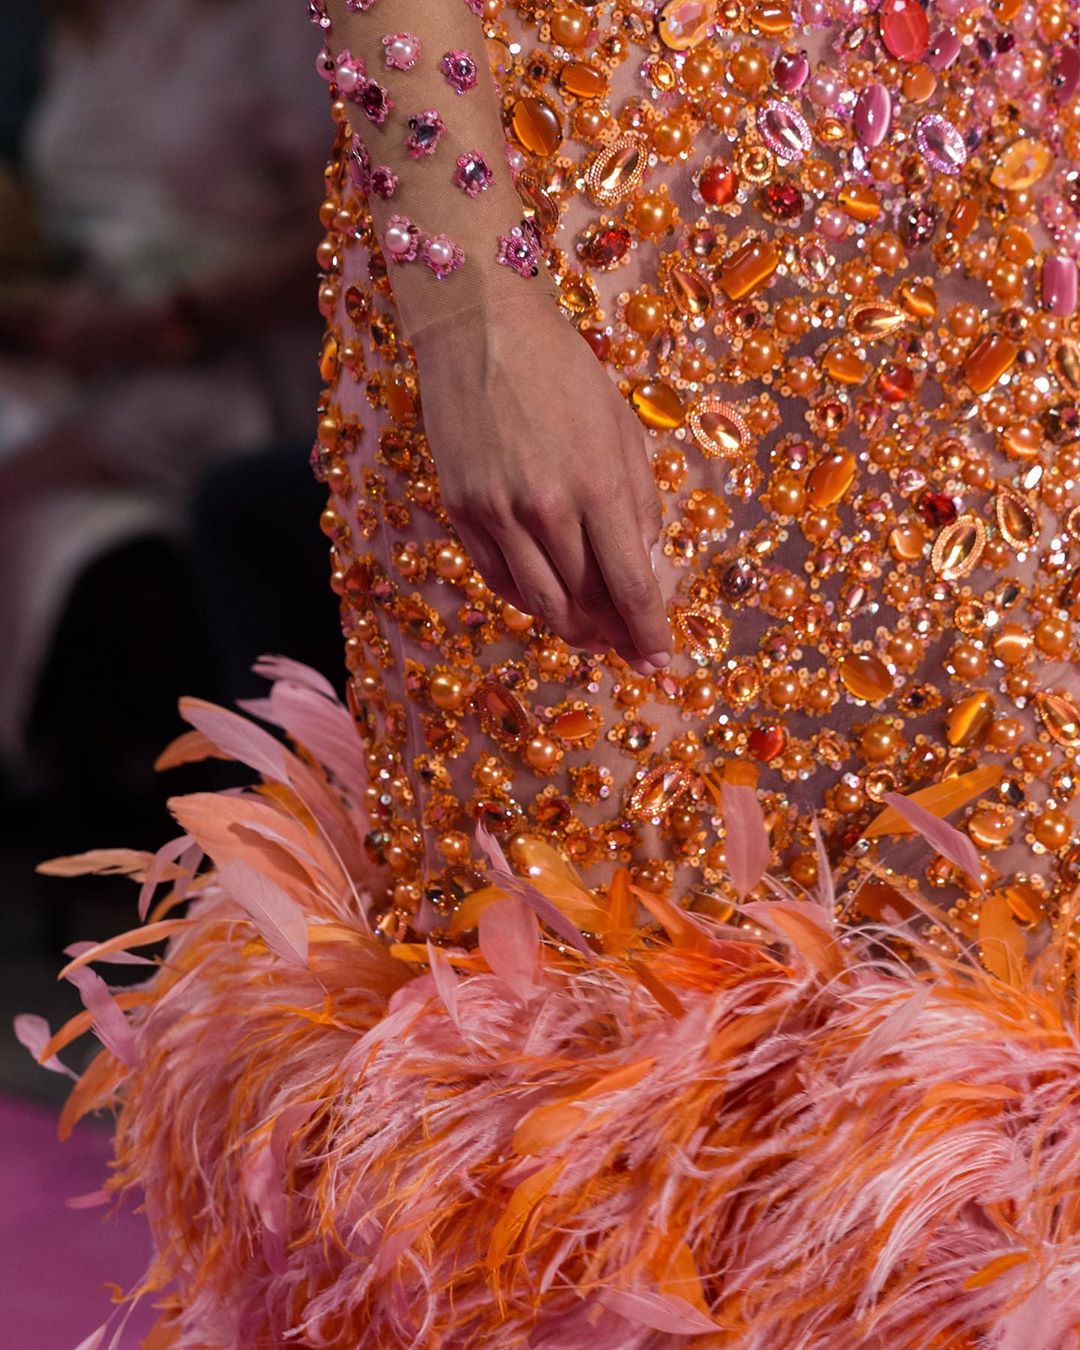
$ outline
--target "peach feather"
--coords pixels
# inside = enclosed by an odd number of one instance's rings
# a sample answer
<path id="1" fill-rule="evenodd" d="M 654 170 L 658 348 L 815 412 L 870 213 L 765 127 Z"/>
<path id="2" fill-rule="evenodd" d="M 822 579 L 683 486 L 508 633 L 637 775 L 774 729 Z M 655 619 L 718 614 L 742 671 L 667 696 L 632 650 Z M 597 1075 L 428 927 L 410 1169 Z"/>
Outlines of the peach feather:
<path id="1" fill-rule="evenodd" d="M 293 750 L 238 715 L 188 700 L 183 708 L 200 735 L 186 750 L 243 758 L 267 780 L 227 800 L 216 823 L 209 794 L 174 803 L 188 835 L 154 857 L 104 850 L 67 867 L 127 872 L 143 881 L 152 927 L 77 953 L 70 969 L 88 1009 L 57 1034 L 24 1017 L 19 1036 L 53 1070 L 69 1041 L 94 1026 L 105 1045 L 73 1089 L 63 1128 L 92 1108 L 116 1111 L 115 1165 L 106 1189 L 141 1197 L 156 1244 L 139 1291 L 161 1309 L 153 1347 L 523 1347 L 533 1350 L 654 1350 L 674 1344 L 736 1350 L 1067 1350 L 1080 1336 L 1080 1072 L 1074 954 L 1062 938 L 1031 965 L 1020 959 L 1011 916 L 993 909 L 979 935 L 988 959 L 941 953 L 909 929 L 837 927 L 827 878 L 813 900 L 789 894 L 764 873 L 760 812 L 725 783 L 724 814 L 741 835 L 731 859 L 748 928 L 733 928 L 635 887 L 616 869 L 607 895 L 592 891 L 544 845 L 517 876 L 493 837 L 481 835 L 489 881 L 474 907 L 480 945 L 405 943 L 389 950 L 369 931 L 368 906 L 380 879 L 364 860 L 361 758 L 338 739 L 346 717 L 323 678 L 280 658 L 263 660 L 272 693 L 255 707 L 288 733 Z M 115 993 L 88 966 L 147 944 L 150 935 L 167 938 L 167 954 L 138 990 Z M 889 824 L 918 829 L 923 815 L 891 801 Z M 888 955 L 890 938 L 907 942 L 907 961 Z M 936 827 L 930 837 L 955 852 L 958 842 Z"/>

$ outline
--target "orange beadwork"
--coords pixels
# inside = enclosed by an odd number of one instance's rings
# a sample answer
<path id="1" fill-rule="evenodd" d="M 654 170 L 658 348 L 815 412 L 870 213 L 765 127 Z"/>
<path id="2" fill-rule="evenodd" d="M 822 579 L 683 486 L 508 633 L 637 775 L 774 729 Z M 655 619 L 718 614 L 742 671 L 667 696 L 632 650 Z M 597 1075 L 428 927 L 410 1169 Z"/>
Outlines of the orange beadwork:
<path id="1" fill-rule="evenodd" d="M 716 785 L 749 771 L 763 788 L 777 862 L 798 882 L 816 860 L 809 822 L 816 815 L 833 865 L 857 869 L 889 832 L 870 829 L 886 793 L 928 794 L 970 836 L 1012 907 L 1026 916 L 1035 872 L 1040 916 L 1080 877 L 1075 829 L 1080 696 L 1075 677 L 1080 599 L 1080 338 L 1076 316 L 1041 306 L 1039 285 L 1046 259 L 1061 256 L 1075 202 L 1044 203 L 1064 185 L 1052 145 L 1080 147 L 1076 97 L 1062 98 L 1054 24 L 1024 37 L 1022 76 L 1051 112 L 1040 126 L 1027 96 L 981 111 L 1003 65 L 979 67 L 981 47 L 1010 50 L 1008 7 L 975 8 L 954 23 L 965 57 L 949 58 L 952 20 L 940 19 L 927 39 L 921 6 L 891 0 L 815 67 L 798 53 L 818 40 L 783 0 L 741 5 L 691 0 L 620 10 L 559 0 L 487 0 L 482 10 L 524 207 L 542 234 L 567 320 L 579 328 L 642 422 L 665 515 L 655 559 L 679 645 L 670 668 L 646 680 L 615 659 L 576 652 L 486 588 L 442 512 L 411 353 L 398 335 L 390 278 L 345 164 L 345 122 L 329 172 L 319 301 L 329 320 L 320 366 L 325 385 L 314 464 L 333 494 L 324 522 L 346 633 L 351 705 L 368 747 L 373 825 L 368 848 L 393 874 L 382 934 L 405 935 L 423 893 L 447 921 L 470 887 L 469 842 L 476 819 L 519 852 L 531 836 L 545 837 L 603 888 L 616 862 L 641 886 L 691 900 L 727 887 Z M 880 82 L 889 90 L 891 117 L 879 145 L 859 147 L 843 99 Z M 959 921 L 965 899 L 956 870 L 936 859 L 925 874 L 954 897 L 941 922 Z M 778 105 L 807 135 L 775 135 Z"/>

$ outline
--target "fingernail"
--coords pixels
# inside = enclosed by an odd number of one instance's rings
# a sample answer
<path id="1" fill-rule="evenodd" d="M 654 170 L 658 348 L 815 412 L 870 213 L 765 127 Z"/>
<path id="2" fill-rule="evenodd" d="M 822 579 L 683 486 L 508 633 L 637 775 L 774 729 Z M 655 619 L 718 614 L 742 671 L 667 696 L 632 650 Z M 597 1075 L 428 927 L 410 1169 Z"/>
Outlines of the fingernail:
<path id="1" fill-rule="evenodd" d="M 655 673 L 655 669 L 648 661 L 642 658 L 627 659 L 627 664 L 640 675 L 644 677 L 648 677 Z"/>
<path id="2" fill-rule="evenodd" d="M 642 538 L 644 547 L 652 570 L 655 578 L 660 579 L 656 566 L 652 551 L 656 541 L 643 532 Z"/>
<path id="3" fill-rule="evenodd" d="M 667 651 L 663 651 L 647 655 L 645 659 L 657 668 L 661 668 L 669 664 L 671 660 L 671 653 Z"/>

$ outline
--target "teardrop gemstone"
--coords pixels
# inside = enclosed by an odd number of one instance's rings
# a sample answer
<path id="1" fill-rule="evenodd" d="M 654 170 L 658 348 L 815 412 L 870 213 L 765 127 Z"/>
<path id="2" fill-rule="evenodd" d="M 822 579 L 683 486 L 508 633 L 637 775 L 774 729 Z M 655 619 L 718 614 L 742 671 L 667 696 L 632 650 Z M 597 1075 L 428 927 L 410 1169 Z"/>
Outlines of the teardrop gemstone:
<path id="1" fill-rule="evenodd" d="M 884 301 L 864 301 L 853 304 L 849 309 L 847 315 L 847 323 L 850 330 L 857 336 L 866 341 L 878 341 L 890 335 L 904 325 L 907 321 L 905 314 L 899 307 Z"/>
<path id="2" fill-rule="evenodd" d="M 696 273 L 686 268 L 672 267 L 666 277 L 666 288 L 672 300 L 681 313 L 688 316 L 702 316 L 708 312 L 712 303 L 712 293 L 705 281 Z"/>
<path id="3" fill-rule="evenodd" d="M 1018 552 L 1031 548 L 1039 539 L 1039 521 L 1035 510 L 1019 493 L 1004 485 L 999 485 L 995 502 L 995 516 L 999 531 L 1009 546 Z"/>
<path id="4" fill-rule="evenodd" d="M 687 650 L 699 661 L 710 661 L 720 659 L 727 651 L 730 639 L 730 624 L 718 611 L 707 605 L 702 604 L 678 609 L 672 614 L 673 625 Z"/>
<path id="5" fill-rule="evenodd" d="M 531 719 L 525 707 L 514 693 L 496 681 L 482 681 L 475 691 L 475 700 L 483 730 L 500 744 L 510 748 L 520 744 L 531 725 Z"/>
<path id="6" fill-rule="evenodd" d="M 1035 705 L 1042 723 L 1053 740 L 1059 744 L 1069 748 L 1080 747 L 1080 707 L 1070 698 L 1060 693 L 1040 692 L 1035 694 Z"/>

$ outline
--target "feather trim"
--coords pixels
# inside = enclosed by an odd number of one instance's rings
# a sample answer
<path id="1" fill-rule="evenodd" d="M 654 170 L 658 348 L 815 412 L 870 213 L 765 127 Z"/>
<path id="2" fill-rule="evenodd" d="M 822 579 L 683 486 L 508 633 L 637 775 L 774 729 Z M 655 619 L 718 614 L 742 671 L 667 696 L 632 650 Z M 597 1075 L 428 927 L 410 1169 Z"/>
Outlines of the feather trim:
<path id="1" fill-rule="evenodd" d="M 58 869 L 125 871 L 143 882 L 146 908 L 156 886 L 170 885 L 144 927 L 95 948 L 80 944 L 68 969 L 88 1008 L 53 1036 L 38 1018 L 19 1021 L 19 1037 L 45 1066 L 64 1071 L 56 1052 L 92 1028 L 104 1046 L 73 1089 L 61 1128 L 93 1109 L 116 1109 L 115 1165 L 106 1190 L 142 1196 L 157 1252 L 138 1290 L 162 1308 L 153 1347 L 529 1347 L 535 1350 L 653 1350 L 675 1344 L 748 1350 L 1066 1349 L 1080 1334 L 1080 1070 L 1074 951 L 1064 936 L 1028 965 L 1007 908 L 986 911 L 979 935 L 985 961 L 933 947 L 911 929 L 837 927 L 829 878 L 812 900 L 793 897 L 763 871 L 760 811 L 725 785 L 724 810 L 741 834 L 730 863 L 748 927 L 730 927 L 634 886 L 617 870 L 606 893 L 590 891 L 551 846 L 535 841 L 526 877 L 514 874 L 494 839 L 478 832 L 490 883 L 467 901 L 480 946 L 402 943 L 388 949 L 371 932 L 367 915 L 378 880 L 363 864 L 360 756 L 338 740 L 342 714 L 321 676 L 269 657 L 261 666 L 276 682 L 264 710 L 292 736 L 298 719 L 327 754 L 325 764 L 297 735 L 298 754 L 234 713 L 185 700 L 200 751 L 245 759 L 278 786 L 173 802 L 187 834 L 154 857 L 109 849 Z M 87 963 L 115 959 L 162 936 L 168 952 L 141 989 L 113 994 Z M 933 801 L 890 801 L 884 828 L 918 831 L 965 863 L 956 839 L 923 820 Z M 745 900 L 763 881 L 778 898 Z M 186 897 L 183 920 L 162 918 Z M 907 960 L 888 955 L 900 937 Z"/>

